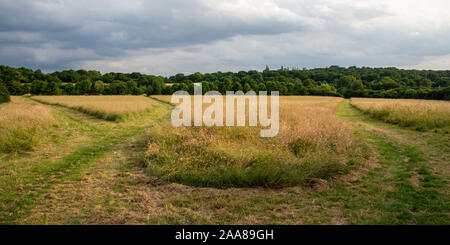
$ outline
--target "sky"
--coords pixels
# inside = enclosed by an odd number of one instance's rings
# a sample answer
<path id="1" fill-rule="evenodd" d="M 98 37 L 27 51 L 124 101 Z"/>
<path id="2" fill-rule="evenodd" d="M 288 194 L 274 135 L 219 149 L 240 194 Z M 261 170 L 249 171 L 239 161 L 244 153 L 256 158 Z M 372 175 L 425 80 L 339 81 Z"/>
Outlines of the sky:
<path id="1" fill-rule="evenodd" d="M 102 72 L 137 72 L 160 75 L 188 74 L 196 72 L 208 73 L 219 71 L 263 70 L 267 64 L 272 69 L 283 67 L 306 68 L 327 67 L 332 65 L 347 66 L 395 67 L 411 69 L 450 69 L 450 1 L 446 0 L 242 0 L 163 0 L 157 1 L 125 0 L 0 0 L 0 64 L 42 70 L 46 72 L 68 69 L 98 70 Z"/>

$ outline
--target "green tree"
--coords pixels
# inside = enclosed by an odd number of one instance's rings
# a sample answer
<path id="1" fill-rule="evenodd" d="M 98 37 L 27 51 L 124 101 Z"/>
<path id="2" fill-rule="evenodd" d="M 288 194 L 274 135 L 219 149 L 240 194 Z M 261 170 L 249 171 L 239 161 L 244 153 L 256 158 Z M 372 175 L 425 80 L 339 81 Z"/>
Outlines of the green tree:
<path id="1" fill-rule="evenodd" d="M 273 81 L 268 81 L 267 83 L 266 81 L 265 87 L 266 85 L 266 89 L 268 92 L 273 91 L 278 91 L 278 89 L 276 83 Z"/>
<path id="2" fill-rule="evenodd" d="M 21 87 L 21 92 L 20 94 L 22 95 L 31 93 L 30 92 L 30 84 L 23 84 Z"/>
<path id="3" fill-rule="evenodd" d="M 355 76 L 351 75 L 347 75 L 345 76 L 341 76 L 343 77 L 339 78 L 336 84 L 337 84 L 338 89 L 344 88 L 348 88 L 351 83 L 355 80 L 356 80 Z"/>
<path id="4" fill-rule="evenodd" d="M 76 83 L 75 88 L 75 90 L 76 94 L 80 95 L 89 94 L 91 92 L 91 88 L 92 84 L 90 80 L 84 79 L 86 80 L 82 80 Z"/>
<path id="5" fill-rule="evenodd" d="M 228 91 L 231 91 L 232 89 L 233 84 L 231 78 L 225 78 L 224 81 L 219 84 L 219 89 L 220 93 L 225 94 L 227 90 Z"/>
<path id="6" fill-rule="evenodd" d="M 243 87 L 243 92 L 245 92 L 245 93 L 252 90 L 251 85 L 250 87 L 249 83 L 245 83 Z"/>
<path id="7" fill-rule="evenodd" d="M 309 78 L 303 81 L 303 85 L 308 88 L 314 88 L 315 86 L 315 81 L 313 79 Z"/>
<path id="8" fill-rule="evenodd" d="M 60 88 L 62 83 L 60 79 L 56 77 L 52 76 L 49 76 L 47 79 L 47 86 L 45 86 L 41 92 L 42 93 L 46 95 L 58 95 L 62 93 L 61 88 Z"/>
<path id="9" fill-rule="evenodd" d="M 145 93 L 148 97 L 149 96 L 153 94 L 153 87 L 150 85 L 149 84 L 146 88 Z"/>
<path id="10" fill-rule="evenodd" d="M 390 77 L 383 77 L 381 81 L 380 80 L 380 85 L 381 89 L 387 90 L 392 89 L 394 89 L 400 87 L 400 84 L 394 80 Z"/>
<path id="11" fill-rule="evenodd" d="M 241 91 L 243 90 L 242 85 L 238 82 L 234 82 L 232 86 L 231 90 L 236 92 L 237 91 Z"/>
<path id="12" fill-rule="evenodd" d="M 3 81 L 0 81 L 0 103 L 2 103 L 9 102 L 10 100 L 10 95 L 8 90 L 6 86 Z"/>
<path id="13" fill-rule="evenodd" d="M 419 87 L 421 87 L 430 88 L 432 85 L 432 81 L 429 79 L 428 78 L 424 78 L 424 79 L 419 80 L 417 83 Z"/>
<path id="14" fill-rule="evenodd" d="M 40 95 L 44 91 L 47 86 L 47 82 L 40 80 L 34 80 L 31 85 L 31 89 L 30 90 L 31 94 L 36 95 Z"/>
<path id="15" fill-rule="evenodd" d="M 140 91 L 138 87 L 137 84 L 134 80 L 130 80 L 128 81 L 127 82 L 127 87 L 128 93 L 135 95 L 137 95 L 141 92 Z"/>
<path id="16" fill-rule="evenodd" d="M 209 91 L 211 91 L 211 84 L 209 82 L 205 81 L 203 81 L 202 84 L 202 93 L 204 94 Z"/>
<path id="17" fill-rule="evenodd" d="M 21 81 L 15 80 L 13 81 L 11 81 L 8 90 L 11 96 L 12 95 L 20 95 L 24 94 L 22 92 L 22 86 L 20 82 Z"/>
<path id="18" fill-rule="evenodd" d="M 95 95 L 102 94 L 103 94 L 105 87 L 105 86 L 103 82 L 104 81 L 98 80 L 92 85 L 92 94 L 97 94 Z"/>
<path id="19" fill-rule="evenodd" d="M 115 80 L 110 86 L 110 93 L 114 95 L 123 95 L 128 94 L 127 83 L 123 82 L 124 81 Z"/>
<path id="20" fill-rule="evenodd" d="M 297 79 L 295 82 L 294 89 L 294 93 L 298 95 L 307 95 L 307 90 L 305 86 L 303 84 L 301 80 Z"/>
<path id="21" fill-rule="evenodd" d="M 150 85 L 152 88 L 151 94 L 162 94 L 163 89 L 165 85 L 164 82 L 164 80 L 160 77 L 154 77 L 151 79 L 151 83 Z"/>
<path id="22" fill-rule="evenodd" d="M 354 81 L 353 79 L 349 85 L 349 88 L 354 91 L 364 90 L 364 86 L 361 80 L 357 80 L 355 79 Z"/>
<path id="23" fill-rule="evenodd" d="M 259 85 L 258 83 L 258 91 L 266 91 L 267 89 L 265 84 L 264 83 L 260 83 Z"/>
<path id="24" fill-rule="evenodd" d="M 280 96 L 281 95 L 287 95 L 288 93 L 288 89 L 286 85 L 284 84 L 280 84 L 279 89 Z"/>
<path id="25" fill-rule="evenodd" d="M 62 90 L 63 94 L 68 95 L 74 95 L 75 93 L 75 87 L 73 83 L 68 83 L 62 86 Z"/>

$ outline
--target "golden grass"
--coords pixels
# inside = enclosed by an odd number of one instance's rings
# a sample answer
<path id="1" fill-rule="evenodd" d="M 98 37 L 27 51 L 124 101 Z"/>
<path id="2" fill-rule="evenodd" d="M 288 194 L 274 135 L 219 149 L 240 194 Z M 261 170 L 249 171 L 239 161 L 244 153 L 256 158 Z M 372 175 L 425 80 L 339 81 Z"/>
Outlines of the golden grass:
<path id="1" fill-rule="evenodd" d="M 397 124 L 404 127 L 412 127 L 420 131 L 428 130 L 438 128 L 445 128 L 450 127 L 450 102 L 446 101 L 421 100 L 411 99 L 380 99 L 358 98 L 352 98 L 351 104 L 362 111 L 376 118 L 392 124 Z"/>
<path id="2" fill-rule="evenodd" d="M 32 98 L 38 101 L 50 104 L 60 105 L 72 108 L 102 119 L 113 121 L 120 120 L 129 115 L 149 110 L 158 103 L 150 99 L 143 96 L 33 96 Z"/>
<path id="3" fill-rule="evenodd" d="M 53 117 L 49 108 L 43 105 L 27 103 L 23 97 L 11 96 L 11 102 L 0 105 L 0 151 L 7 152 L 16 152 L 32 150 L 33 146 L 36 146 L 39 142 L 44 130 L 55 122 Z"/>
<path id="4" fill-rule="evenodd" d="M 166 103 L 171 103 L 171 97 L 173 96 L 169 95 L 151 95 L 150 97 L 163 101 L 168 102 Z"/>
<path id="5" fill-rule="evenodd" d="M 343 172 L 356 163 L 361 154 L 360 150 L 352 136 L 352 129 L 342 120 L 333 114 L 343 98 L 328 97 L 288 96 L 290 97 L 280 97 L 280 127 L 279 134 L 273 138 L 261 138 L 259 134 L 261 127 L 174 127 L 167 125 L 155 128 L 148 136 L 149 146 L 146 155 L 147 169 L 149 173 L 163 178 L 169 181 L 179 182 L 196 186 L 208 186 L 220 188 L 250 186 L 264 186 L 277 187 L 297 185 L 315 178 L 329 178 L 335 174 Z M 154 96 L 158 99 L 170 102 L 170 96 Z"/>

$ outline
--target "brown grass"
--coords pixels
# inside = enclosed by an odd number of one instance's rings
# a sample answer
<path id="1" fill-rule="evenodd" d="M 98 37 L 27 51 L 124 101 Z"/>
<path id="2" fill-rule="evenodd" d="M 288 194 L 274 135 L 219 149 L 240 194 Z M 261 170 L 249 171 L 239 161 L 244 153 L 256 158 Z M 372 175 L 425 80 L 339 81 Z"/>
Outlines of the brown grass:
<path id="1" fill-rule="evenodd" d="M 0 106 L 0 151 L 7 152 L 11 152 L 28 151 L 38 144 L 43 133 L 44 129 L 55 123 L 54 119 L 48 107 L 37 104 L 26 103 L 22 97 L 12 96 L 10 103 L 7 103 Z"/>
<path id="2" fill-rule="evenodd" d="M 146 156 L 148 172 L 166 180 L 198 186 L 224 187 L 265 186 L 278 187 L 295 185 L 307 182 L 314 178 L 329 178 L 338 173 L 342 173 L 357 162 L 358 158 L 362 155 L 352 136 L 352 130 L 344 121 L 333 114 L 342 99 L 333 97 L 311 97 L 293 96 L 291 97 L 280 97 L 280 127 L 279 134 L 273 138 L 263 138 L 259 136 L 260 127 L 175 127 L 167 125 L 155 129 L 149 135 L 149 146 Z M 170 101 L 170 96 L 156 96 L 159 100 Z"/>
<path id="3" fill-rule="evenodd" d="M 396 124 L 405 127 L 412 127 L 420 131 L 438 128 L 446 128 L 450 127 L 450 102 L 446 101 L 421 100 L 411 99 L 380 99 L 358 98 L 352 98 L 352 105 L 371 116 L 389 123 Z"/>
<path id="4" fill-rule="evenodd" d="M 158 103 L 143 96 L 33 96 L 32 98 L 38 101 L 50 104 L 55 104 L 73 108 L 96 117 L 112 121 L 120 120 L 127 116 L 148 110 L 153 106 L 157 105 Z"/>

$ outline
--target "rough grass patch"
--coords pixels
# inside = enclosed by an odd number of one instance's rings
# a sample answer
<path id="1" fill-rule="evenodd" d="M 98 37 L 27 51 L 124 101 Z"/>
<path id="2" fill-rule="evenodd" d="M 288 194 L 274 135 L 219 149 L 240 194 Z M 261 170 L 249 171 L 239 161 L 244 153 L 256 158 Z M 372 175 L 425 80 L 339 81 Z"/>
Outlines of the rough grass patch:
<path id="1" fill-rule="evenodd" d="M 123 121 L 128 117 L 144 112 L 148 112 L 153 106 L 158 105 L 156 102 L 143 96 L 33 96 L 32 99 L 39 101 L 39 102 L 67 107 L 95 117 L 101 119 L 109 121 Z"/>
<path id="2" fill-rule="evenodd" d="M 442 128 L 446 128 L 450 127 L 450 102 L 446 101 L 414 100 L 416 99 L 379 99 L 357 98 L 352 98 L 351 103 L 353 106 L 370 116 L 388 123 L 395 124 L 404 127 L 409 127 L 419 131 L 425 131 Z"/>
<path id="3" fill-rule="evenodd" d="M 5 152 L 15 152 L 30 151 L 35 146 L 39 144 L 41 137 L 45 134 L 45 130 L 51 125 L 55 123 L 54 119 L 50 111 L 46 106 L 28 103 L 26 103 L 22 97 L 13 96 L 10 103 L 0 106 L 0 151 Z"/>
<path id="4" fill-rule="evenodd" d="M 153 128 L 147 135 L 148 147 L 145 156 L 145 167 L 148 174 L 156 176 L 170 182 L 176 182 L 194 186 L 222 188 L 237 187 L 255 187 L 259 186 L 276 188 L 306 184 L 313 178 L 328 179 L 335 175 L 347 172 L 351 168 L 357 167 L 357 162 L 362 160 L 363 156 L 357 143 L 353 138 L 351 129 L 341 120 L 334 115 L 337 104 L 343 100 L 339 98 L 317 97 L 282 97 L 280 112 L 280 134 L 274 138 L 259 138 L 260 127 L 172 127 L 168 124 Z"/>

